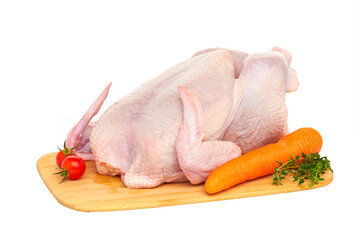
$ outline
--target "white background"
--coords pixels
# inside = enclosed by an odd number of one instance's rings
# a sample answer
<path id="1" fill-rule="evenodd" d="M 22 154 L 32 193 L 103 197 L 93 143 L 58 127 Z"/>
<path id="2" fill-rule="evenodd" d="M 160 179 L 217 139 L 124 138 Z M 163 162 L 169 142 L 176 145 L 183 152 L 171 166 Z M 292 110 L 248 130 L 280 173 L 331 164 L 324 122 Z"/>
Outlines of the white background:
<path id="1" fill-rule="evenodd" d="M 40 239 L 98 239 L 102 238 L 133 239 L 273 239 L 354 239 L 359 237 L 360 191 L 359 169 L 360 99 L 359 1 L 176 1 L 134 1 L 130 4 L 117 1 L 0 1 L 0 120 L 1 162 L 0 199 L 1 235 L 11 239 L 29 238 Z M 322 153 L 331 160 L 334 171 L 334 182 L 323 188 L 286 194 L 150 209 L 96 213 L 85 213 L 69 209 L 59 204 L 48 191 L 38 174 L 36 164 L 38 158 L 62 145 L 68 131 L 80 118 L 108 82 L 113 81 L 113 86 L 101 112 L 122 96 L 143 82 L 156 76 L 169 67 L 188 58 L 196 51 L 209 47 L 223 47 L 252 53 L 271 49 L 275 45 L 288 49 L 293 55 L 293 68 L 297 70 L 300 83 L 298 91 L 287 95 L 290 131 L 306 126 L 314 127 L 322 134 L 324 141 Z"/>

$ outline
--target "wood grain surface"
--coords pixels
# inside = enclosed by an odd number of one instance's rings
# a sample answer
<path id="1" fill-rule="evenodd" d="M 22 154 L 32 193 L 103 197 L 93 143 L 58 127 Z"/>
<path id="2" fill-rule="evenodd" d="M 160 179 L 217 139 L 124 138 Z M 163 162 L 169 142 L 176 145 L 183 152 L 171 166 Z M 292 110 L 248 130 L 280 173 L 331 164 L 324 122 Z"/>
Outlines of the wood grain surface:
<path id="1" fill-rule="evenodd" d="M 240 184 L 226 191 L 212 195 L 206 194 L 203 184 L 197 185 L 193 185 L 189 183 L 178 183 L 164 184 L 156 188 L 150 189 L 127 189 L 122 183 L 120 177 L 116 177 L 104 176 L 97 173 L 95 165 L 93 161 L 86 161 L 87 168 L 83 177 L 78 180 L 68 180 L 61 183 L 61 176 L 52 174 L 56 171 L 56 153 L 50 153 L 41 157 L 37 163 L 37 168 L 39 173 L 45 184 L 57 201 L 61 204 L 67 207 L 75 210 L 88 212 L 111 211 L 137 209 L 197 203 L 258 196 L 299 191 L 309 189 L 308 184 L 304 184 L 299 187 L 297 183 L 293 183 L 291 177 L 286 178 L 283 186 L 276 186 L 272 185 L 271 175 L 267 176 Z M 324 176 L 325 180 L 315 185 L 310 189 L 313 189 L 325 186 L 332 182 L 333 178 L 333 173 L 329 170 Z"/>

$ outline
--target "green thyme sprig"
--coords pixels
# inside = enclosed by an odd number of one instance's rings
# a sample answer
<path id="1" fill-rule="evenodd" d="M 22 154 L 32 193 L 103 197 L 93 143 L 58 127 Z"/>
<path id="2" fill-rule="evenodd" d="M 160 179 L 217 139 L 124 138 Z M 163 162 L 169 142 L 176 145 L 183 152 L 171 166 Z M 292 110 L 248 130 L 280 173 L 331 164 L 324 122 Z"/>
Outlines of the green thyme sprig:
<path id="1" fill-rule="evenodd" d="M 282 180 L 288 175 L 293 175 L 293 182 L 298 181 L 299 185 L 303 184 L 307 178 L 311 181 L 309 188 L 325 179 L 320 177 L 328 170 L 334 171 L 331 169 L 330 162 L 326 156 L 322 157 L 317 153 L 313 153 L 307 154 L 301 153 L 303 154 L 295 157 L 284 163 L 278 162 L 280 166 L 276 167 L 272 177 L 274 185 L 282 185 Z"/>

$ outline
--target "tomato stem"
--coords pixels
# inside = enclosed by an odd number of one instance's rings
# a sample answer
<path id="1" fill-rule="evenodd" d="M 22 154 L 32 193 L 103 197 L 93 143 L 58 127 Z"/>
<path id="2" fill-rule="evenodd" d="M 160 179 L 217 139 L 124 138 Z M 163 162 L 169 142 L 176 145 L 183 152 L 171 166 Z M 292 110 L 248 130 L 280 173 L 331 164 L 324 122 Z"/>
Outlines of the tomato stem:
<path id="1" fill-rule="evenodd" d="M 62 177 L 63 175 L 63 177 L 62 181 L 58 182 L 61 183 L 70 177 L 69 176 L 68 170 L 65 169 L 60 167 L 61 170 L 62 168 L 62 170 L 53 174 L 53 175 L 58 174 L 60 174 Z M 58 169 L 57 167 L 56 169 Z"/>
<path id="2" fill-rule="evenodd" d="M 64 153 L 65 157 L 65 158 L 69 156 L 70 155 L 75 155 L 73 151 L 76 147 L 77 146 L 75 146 L 71 148 L 70 149 L 66 147 L 66 139 L 64 142 L 63 148 L 65 149 L 59 149 L 61 148 L 57 147 L 58 148 L 60 152 Z"/>

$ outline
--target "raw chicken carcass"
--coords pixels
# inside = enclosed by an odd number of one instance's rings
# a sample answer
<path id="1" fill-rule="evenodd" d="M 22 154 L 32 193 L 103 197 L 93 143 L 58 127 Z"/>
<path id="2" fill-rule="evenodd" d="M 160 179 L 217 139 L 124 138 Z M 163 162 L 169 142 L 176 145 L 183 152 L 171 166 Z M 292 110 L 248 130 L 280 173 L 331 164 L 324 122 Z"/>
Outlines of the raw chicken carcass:
<path id="1" fill-rule="evenodd" d="M 287 130 L 287 109 L 285 103 L 285 93 L 297 90 L 298 83 L 295 71 L 289 67 L 291 60 L 291 54 L 283 49 L 276 47 L 271 51 L 249 55 L 242 52 L 216 48 L 203 50 L 197 53 L 191 58 L 169 69 L 159 76 L 145 83 L 107 109 L 97 122 L 90 122 L 93 116 L 97 114 L 108 93 L 111 84 L 106 88 L 82 118 L 69 133 L 66 142 L 68 147 L 76 146 L 75 153 L 87 160 L 95 160 L 98 173 L 106 175 L 120 175 L 124 185 L 130 188 L 150 188 L 169 182 L 189 181 L 194 184 L 204 182 L 212 170 L 224 163 L 242 154 L 278 140 Z"/>

